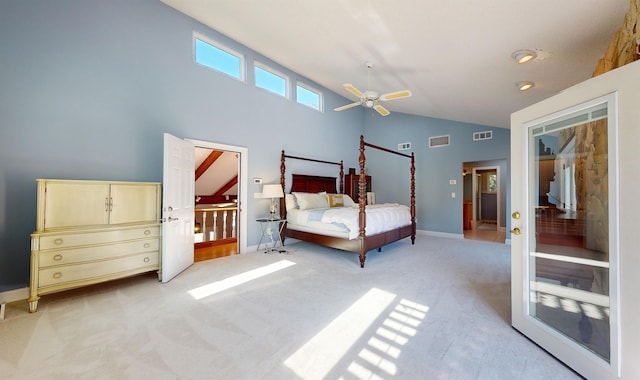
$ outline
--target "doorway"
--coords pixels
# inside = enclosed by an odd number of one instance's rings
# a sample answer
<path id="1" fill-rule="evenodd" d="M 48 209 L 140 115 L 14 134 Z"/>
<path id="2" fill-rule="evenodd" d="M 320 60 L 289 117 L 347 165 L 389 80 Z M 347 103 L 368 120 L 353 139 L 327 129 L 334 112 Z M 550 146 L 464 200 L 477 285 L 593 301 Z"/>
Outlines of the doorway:
<path id="1" fill-rule="evenodd" d="M 195 194 L 194 261 L 201 261 L 234 254 L 246 252 L 247 242 L 246 236 L 247 226 L 246 213 L 243 206 L 246 204 L 247 172 L 248 153 L 246 148 L 204 141 L 190 140 L 194 145 L 196 153 L 195 168 Z"/>
<path id="2" fill-rule="evenodd" d="M 477 168 L 473 168 L 473 190 L 474 190 L 472 207 L 473 213 L 473 219 L 475 222 L 475 229 L 497 231 L 499 211 L 499 204 L 498 202 L 500 189 L 499 188 L 498 167 L 481 167 Z"/>
<path id="3" fill-rule="evenodd" d="M 504 221 L 501 214 L 505 207 L 502 195 L 503 189 L 501 185 L 502 179 L 500 175 L 502 166 L 506 166 L 505 160 L 490 160 L 492 161 L 469 162 L 463 163 L 463 234 L 466 239 L 483 240 L 505 243 L 505 228 L 501 225 Z"/>
<path id="4" fill-rule="evenodd" d="M 194 258 L 195 262 L 236 254 L 238 250 L 237 236 L 239 227 L 237 222 L 238 218 L 237 206 L 239 159 L 239 153 L 195 146 L 195 197 Z"/>

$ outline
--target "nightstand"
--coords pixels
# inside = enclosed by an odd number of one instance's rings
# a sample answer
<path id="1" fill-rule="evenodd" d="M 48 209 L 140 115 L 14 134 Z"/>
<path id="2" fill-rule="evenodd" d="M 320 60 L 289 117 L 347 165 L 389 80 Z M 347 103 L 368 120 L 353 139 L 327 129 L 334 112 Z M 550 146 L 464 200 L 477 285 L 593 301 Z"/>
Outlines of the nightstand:
<path id="1" fill-rule="evenodd" d="M 264 239 L 264 245 L 265 253 L 277 250 L 275 248 L 280 240 L 281 243 L 281 236 L 286 220 L 279 218 L 276 219 L 264 218 L 255 219 L 259 224 L 261 228 L 261 236 L 256 250 L 259 251 Z M 276 239 L 274 239 L 274 231 L 277 231 L 277 235 Z M 267 235 L 271 244 L 266 239 Z"/>

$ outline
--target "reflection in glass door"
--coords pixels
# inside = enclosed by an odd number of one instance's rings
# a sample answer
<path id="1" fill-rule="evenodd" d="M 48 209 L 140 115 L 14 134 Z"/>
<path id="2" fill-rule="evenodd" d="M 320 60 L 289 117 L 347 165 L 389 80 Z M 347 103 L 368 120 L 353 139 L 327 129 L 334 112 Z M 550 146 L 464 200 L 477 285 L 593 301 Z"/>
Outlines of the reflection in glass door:
<path id="1" fill-rule="evenodd" d="M 609 175 L 610 169 L 607 106 L 604 102 L 528 128 L 528 225 L 530 230 L 528 248 L 529 315 L 552 330 L 608 363 L 612 360 L 611 320 L 612 306 L 610 296 L 610 259 L 611 245 Z"/>

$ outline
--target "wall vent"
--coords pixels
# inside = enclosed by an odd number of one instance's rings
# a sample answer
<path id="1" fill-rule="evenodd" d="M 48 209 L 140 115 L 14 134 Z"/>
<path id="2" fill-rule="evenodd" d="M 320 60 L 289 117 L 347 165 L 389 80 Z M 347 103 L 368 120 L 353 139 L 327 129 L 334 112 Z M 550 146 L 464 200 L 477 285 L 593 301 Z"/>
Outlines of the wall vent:
<path id="1" fill-rule="evenodd" d="M 433 147 L 448 146 L 450 142 L 450 136 L 448 135 L 443 135 L 445 136 L 440 136 L 430 137 L 429 140 L 429 147 L 431 148 Z"/>
<path id="2" fill-rule="evenodd" d="M 492 131 L 484 131 L 482 132 L 477 132 L 473 133 L 473 141 L 491 140 L 492 138 Z"/>
<path id="3" fill-rule="evenodd" d="M 411 143 L 409 142 L 405 143 L 402 143 L 398 144 L 398 150 L 410 150 L 411 148 Z"/>

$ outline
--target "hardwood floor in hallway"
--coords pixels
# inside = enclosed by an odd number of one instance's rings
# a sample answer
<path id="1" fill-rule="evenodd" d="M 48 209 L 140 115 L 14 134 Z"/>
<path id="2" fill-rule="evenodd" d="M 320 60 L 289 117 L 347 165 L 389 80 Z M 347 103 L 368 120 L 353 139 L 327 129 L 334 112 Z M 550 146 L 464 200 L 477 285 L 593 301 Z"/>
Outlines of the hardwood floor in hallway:
<path id="1" fill-rule="evenodd" d="M 481 224 L 474 229 L 464 230 L 464 238 L 467 239 L 475 240 L 490 241 L 504 244 L 506 235 L 505 231 L 498 229 L 495 225 L 491 226 L 488 226 L 484 224 Z"/>
<path id="2" fill-rule="evenodd" d="M 236 239 L 229 239 L 222 243 L 204 245 L 201 243 L 195 245 L 194 250 L 194 260 L 195 262 L 218 258 L 238 254 L 238 244 Z"/>

